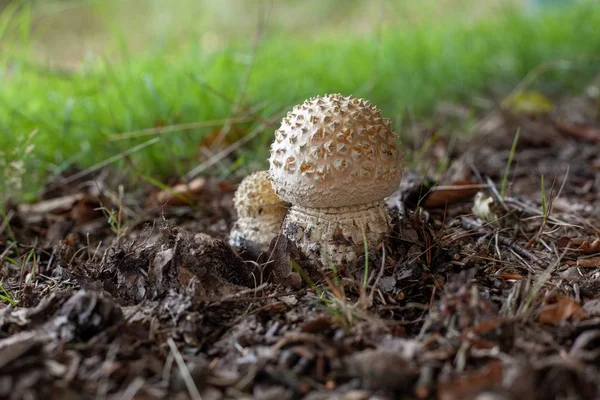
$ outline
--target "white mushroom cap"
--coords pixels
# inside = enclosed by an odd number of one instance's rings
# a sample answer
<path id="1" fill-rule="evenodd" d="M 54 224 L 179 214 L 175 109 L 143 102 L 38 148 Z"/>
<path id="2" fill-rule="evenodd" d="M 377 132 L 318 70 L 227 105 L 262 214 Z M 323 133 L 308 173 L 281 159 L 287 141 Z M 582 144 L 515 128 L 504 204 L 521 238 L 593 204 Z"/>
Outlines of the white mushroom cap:
<path id="1" fill-rule="evenodd" d="M 276 131 L 270 154 L 270 173 L 276 193 L 283 199 L 293 204 L 313 208 L 344 207 L 380 201 L 397 189 L 401 176 L 403 155 L 396 142 L 397 137 L 392 130 L 390 121 L 382 117 L 378 109 L 365 100 L 338 94 L 313 97 L 292 109 L 283 120 L 280 129 Z"/>
<path id="2" fill-rule="evenodd" d="M 238 219 L 230 232 L 229 242 L 232 246 L 249 250 L 263 251 L 267 250 L 272 239 L 279 233 L 289 205 L 278 197 L 271 184 L 268 171 L 259 171 L 245 177 L 237 188 L 234 197 L 234 206 L 238 215 Z"/>

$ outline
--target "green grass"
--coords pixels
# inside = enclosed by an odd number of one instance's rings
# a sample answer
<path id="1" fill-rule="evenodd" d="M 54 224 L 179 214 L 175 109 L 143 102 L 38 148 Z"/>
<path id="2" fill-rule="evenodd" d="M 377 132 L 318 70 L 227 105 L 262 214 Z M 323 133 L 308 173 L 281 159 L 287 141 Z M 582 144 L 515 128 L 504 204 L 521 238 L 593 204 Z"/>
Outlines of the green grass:
<path id="1" fill-rule="evenodd" d="M 520 134 L 520 128 L 518 128 L 515 134 L 512 145 L 510 150 L 502 179 L 500 194 L 500 201 L 504 201 L 507 191 L 508 187 L 508 183 L 510 171 L 516 150 Z"/>
<path id="2" fill-rule="evenodd" d="M 15 305 L 17 304 L 16 302 L 7 290 L 0 284 L 0 302 L 6 303 L 11 305 Z"/>
<path id="3" fill-rule="evenodd" d="M 34 150 L 26 165 L 28 171 L 23 191 L 29 199 L 44 179 L 73 167 L 85 168 L 119 154 L 153 137 L 113 140 L 115 134 L 166 125 L 225 119 L 247 114 L 252 109 L 251 121 L 238 124 L 239 129 L 248 131 L 257 127 L 256 120 L 269 117 L 310 96 L 330 92 L 339 92 L 368 98 L 393 120 L 397 129 L 401 131 L 408 112 L 422 119 L 430 116 L 437 103 L 443 100 L 469 102 L 474 96 L 503 97 L 529 72 L 541 64 L 563 60 L 562 68 L 552 68 L 533 83 L 547 95 L 580 90 L 600 69 L 600 4 L 594 1 L 535 14 L 505 7 L 484 18 L 467 23 L 456 17 L 426 21 L 376 25 L 366 33 L 338 28 L 303 36 L 299 27 L 289 31 L 272 28 L 268 19 L 260 39 L 234 34 L 222 49 L 208 53 L 201 44 L 202 29 L 186 32 L 185 40 L 167 37 L 162 41 L 141 51 L 129 48 L 121 33 L 115 30 L 113 46 L 106 56 L 94 58 L 69 71 L 48 67 L 31 56 L 35 35 L 29 35 L 32 11 L 23 8 L 5 24 L 8 33 L 2 37 L 2 18 L 0 27 L 0 149 L 10 149 L 17 137 L 37 130 Z M 198 163 L 198 143 L 216 127 L 179 130 L 160 135 L 160 141 L 115 162 L 115 166 L 129 170 L 131 176 L 150 175 L 162 180 L 184 174 Z M 204 173 L 224 175 L 264 167 L 273 126 L 262 130 L 252 141 L 235 152 L 238 161 L 220 168 L 210 168 Z M 402 12 L 392 7 L 391 12 Z"/>

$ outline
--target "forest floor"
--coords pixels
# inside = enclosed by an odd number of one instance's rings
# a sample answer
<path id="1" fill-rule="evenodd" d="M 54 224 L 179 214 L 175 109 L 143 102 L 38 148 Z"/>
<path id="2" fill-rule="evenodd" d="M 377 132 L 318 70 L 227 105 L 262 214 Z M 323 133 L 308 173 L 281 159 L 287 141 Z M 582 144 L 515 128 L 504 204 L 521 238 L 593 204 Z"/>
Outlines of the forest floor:
<path id="1" fill-rule="evenodd" d="M 422 141 L 413 169 L 406 169 L 400 189 L 387 200 L 393 228 L 387 241 L 339 271 L 327 270 L 301 259 L 283 237 L 260 260 L 246 260 L 227 245 L 227 234 L 235 218 L 232 201 L 236 183 L 209 177 L 197 178 L 187 185 L 127 193 L 109 170 L 95 171 L 93 176 L 72 171 L 49 182 L 39 203 L 9 205 L 0 230 L 0 274 L 3 284 L 0 308 L 0 399 L 57 398 L 327 399 L 408 398 L 471 399 L 488 392 L 493 399 L 530 398 L 595 398 L 600 395 L 600 172 L 598 101 L 590 93 L 558 102 L 551 113 L 514 112 L 500 107 L 479 118 L 472 136 L 448 140 L 435 133 L 450 120 L 461 120 L 466 110 L 447 106 L 432 125 L 413 125 L 414 137 Z M 272 269 L 301 272 L 303 279 L 268 279 Z"/>

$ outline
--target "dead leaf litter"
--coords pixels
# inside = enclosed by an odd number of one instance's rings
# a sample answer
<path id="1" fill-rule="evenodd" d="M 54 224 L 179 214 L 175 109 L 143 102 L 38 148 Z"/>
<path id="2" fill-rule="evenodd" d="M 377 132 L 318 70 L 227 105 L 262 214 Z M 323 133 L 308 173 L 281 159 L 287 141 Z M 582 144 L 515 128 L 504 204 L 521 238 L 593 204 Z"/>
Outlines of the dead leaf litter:
<path id="1" fill-rule="evenodd" d="M 129 198 L 113 188 L 105 174 L 100 184 L 80 185 L 79 181 L 49 189 L 37 204 L 10 205 L 0 238 L 0 295 L 6 298 L 0 305 L 0 399 L 49 398 L 358 399 L 594 398 L 600 396 L 600 181 L 597 116 L 584 113 L 569 117 L 586 98 L 553 107 L 537 94 L 518 93 L 476 124 L 474 135 L 456 142 L 430 127 L 423 130 L 422 140 L 435 143 L 404 176 L 400 189 L 386 200 L 393 224 L 392 234 L 379 246 L 336 271 L 325 271 L 317 262 L 304 260 L 296 247 L 279 234 L 263 254 L 236 252 L 226 241 L 234 220 L 232 183 L 206 177 L 158 191 L 150 189 Z M 521 130 L 504 197 L 499 192 L 516 130 Z M 443 174 L 433 173 L 430 166 L 443 160 L 449 165 Z M 472 209 L 476 195 L 483 208 Z"/>

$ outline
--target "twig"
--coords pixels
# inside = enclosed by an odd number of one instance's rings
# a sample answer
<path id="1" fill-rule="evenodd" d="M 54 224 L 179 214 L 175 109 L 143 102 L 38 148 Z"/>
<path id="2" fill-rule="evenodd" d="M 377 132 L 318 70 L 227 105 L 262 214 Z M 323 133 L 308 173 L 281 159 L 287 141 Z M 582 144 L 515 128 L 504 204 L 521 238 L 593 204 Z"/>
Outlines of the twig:
<path id="1" fill-rule="evenodd" d="M 562 261 L 568 250 L 568 246 L 560 255 L 557 252 L 555 261 L 549 265 L 547 269 L 542 273 L 534 283 L 532 288 L 525 301 L 521 306 L 518 311 L 520 314 L 524 314 L 529 308 L 534 299 L 539 291 L 546 281 L 548 281 L 551 277 L 552 272 L 559 266 Z"/>
<path id="2" fill-rule="evenodd" d="M 195 122 L 182 124 L 170 125 L 162 127 L 156 127 L 110 135 L 108 138 L 111 141 L 117 141 L 122 140 L 162 134 L 173 132 L 177 132 L 195 129 L 221 126 L 227 123 L 234 123 L 249 122 L 254 120 L 256 116 L 250 115 L 248 116 L 234 117 L 225 119 Z"/>
<path id="3" fill-rule="evenodd" d="M 180 371 L 185 384 L 190 396 L 194 400 L 202 400 L 202 397 L 199 392 L 195 384 L 187 366 L 175 344 L 172 338 L 168 338 L 167 341 L 168 344 Z"/>
<path id="4" fill-rule="evenodd" d="M 501 205 L 505 211 L 508 211 L 505 201 L 504 196 L 502 196 L 500 192 L 499 193 L 497 189 L 490 177 L 486 177 L 486 181 L 488 182 L 489 188 L 492 193 L 494 197 Z"/>
<path id="5" fill-rule="evenodd" d="M 235 299 L 239 299 L 240 297 L 249 293 L 256 293 L 264 289 L 269 284 L 265 282 L 258 286 L 254 288 L 242 290 L 242 291 L 231 294 L 217 300 L 215 298 L 215 302 L 220 303 L 218 302 L 223 302 L 230 301 Z M 252 297 L 254 298 L 250 298 L 251 300 L 255 300 L 256 298 Z"/>
<path id="6" fill-rule="evenodd" d="M 106 358 L 101 365 L 102 373 L 98 386 L 96 396 L 97 399 L 106 399 L 109 390 L 110 378 L 110 365 L 114 363 L 118 354 L 121 345 L 119 339 L 110 345 L 107 351 Z"/>
<path id="7" fill-rule="evenodd" d="M 161 138 L 154 138 L 145 142 L 135 146 L 121 153 L 111 157 L 93 166 L 79 172 L 66 178 L 61 180 L 58 184 L 54 185 L 50 185 L 41 193 L 44 193 L 51 189 L 63 186 L 75 181 L 83 177 L 93 173 L 112 163 L 124 158 L 136 152 L 159 142 Z"/>
<path id="8" fill-rule="evenodd" d="M 458 191 L 468 189 L 487 189 L 491 187 L 490 184 L 467 184 L 465 185 L 440 185 L 434 186 L 428 191 L 430 192 L 443 191 L 450 191 L 454 190 Z"/>
<path id="9" fill-rule="evenodd" d="M 370 293 L 368 297 L 368 304 L 369 306 L 373 304 L 373 301 L 374 293 L 377 289 L 377 287 L 381 278 L 382 278 L 385 267 L 386 256 L 385 245 L 383 245 L 382 248 L 382 260 L 380 269 L 373 285 Z"/>
<path id="10" fill-rule="evenodd" d="M 138 376 L 128 385 L 122 396 L 123 399 L 126 400 L 130 399 L 134 399 L 141 388 L 143 387 L 145 383 L 144 379 Z"/>
<path id="11" fill-rule="evenodd" d="M 214 155 L 206 161 L 194 168 L 184 175 L 184 179 L 188 181 L 194 178 L 198 175 L 217 163 L 226 157 L 240 147 L 253 139 L 265 128 L 274 123 L 279 118 L 273 118 L 273 119 L 264 123 L 260 123 L 259 126 L 239 140 L 233 143 Z"/>
<path id="12" fill-rule="evenodd" d="M 431 365 L 425 365 L 421 367 L 420 372 L 419 378 L 416 384 L 415 392 L 418 398 L 429 398 L 434 390 L 435 385 L 434 383 L 435 367 Z"/>
<path id="13" fill-rule="evenodd" d="M 509 248 L 514 251 L 520 255 L 529 259 L 541 265 L 542 260 L 534 254 L 527 250 L 525 248 L 509 238 L 497 234 L 496 237 L 499 243 Z M 485 226 L 470 218 L 464 217 L 459 218 L 466 229 L 472 230 L 480 234 L 489 234 L 493 233 L 491 230 L 486 228 Z"/>
<path id="14" fill-rule="evenodd" d="M 533 206 L 527 204 L 519 199 L 510 197 L 506 197 L 505 200 L 506 203 L 518 207 L 520 210 L 529 212 L 537 217 L 543 217 L 543 213 L 537 208 Z M 548 215 L 547 221 L 549 221 L 556 225 L 566 226 L 581 229 L 584 227 L 578 225 L 570 224 Z"/>

